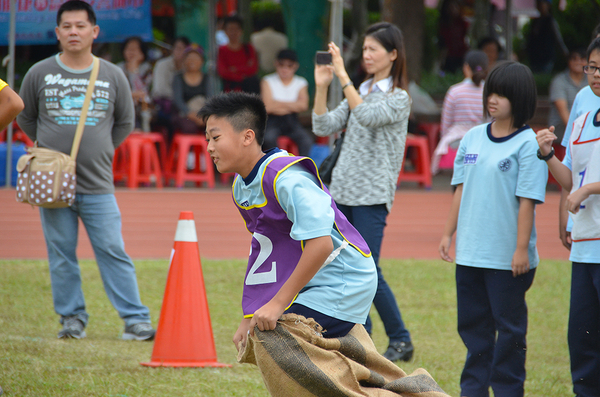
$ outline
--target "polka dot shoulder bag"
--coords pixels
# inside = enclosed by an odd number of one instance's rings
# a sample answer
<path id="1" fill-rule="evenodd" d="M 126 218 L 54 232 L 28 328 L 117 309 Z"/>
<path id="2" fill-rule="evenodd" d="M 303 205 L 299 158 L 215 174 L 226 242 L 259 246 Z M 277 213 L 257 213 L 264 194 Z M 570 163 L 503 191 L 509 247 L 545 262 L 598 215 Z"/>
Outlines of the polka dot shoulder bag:
<path id="1" fill-rule="evenodd" d="M 75 200 L 76 188 L 76 159 L 88 112 L 82 112 L 77 127 L 70 155 L 51 149 L 39 147 L 35 146 L 27 149 L 28 153 L 20 157 L 16 167 L 18 172 L 16 192 L 16 201 L 45 208 L 59 208 L 71 206 Z M 99 65 L 98 57 L 94 57 L 93 65 L 85 98 L 82 109 L 89 109 L 92 93 L 98 73 Z"/>

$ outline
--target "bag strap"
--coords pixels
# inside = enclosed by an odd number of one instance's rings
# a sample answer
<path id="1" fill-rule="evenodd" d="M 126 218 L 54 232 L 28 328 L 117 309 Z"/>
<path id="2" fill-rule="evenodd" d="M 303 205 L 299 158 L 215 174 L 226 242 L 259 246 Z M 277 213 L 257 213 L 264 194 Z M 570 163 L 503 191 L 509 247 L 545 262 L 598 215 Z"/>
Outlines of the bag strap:
<path id="1" fill-rule="evenodd" d="M 81 113 L 75 134 L 72 148 L 70 157 L 74 160 L 76 159 L 80 144 L 84 128 L 91 99 L 98 73 L 99 67 L 99 58 L 93 55 L 93 64 L 85 97 Z"/>

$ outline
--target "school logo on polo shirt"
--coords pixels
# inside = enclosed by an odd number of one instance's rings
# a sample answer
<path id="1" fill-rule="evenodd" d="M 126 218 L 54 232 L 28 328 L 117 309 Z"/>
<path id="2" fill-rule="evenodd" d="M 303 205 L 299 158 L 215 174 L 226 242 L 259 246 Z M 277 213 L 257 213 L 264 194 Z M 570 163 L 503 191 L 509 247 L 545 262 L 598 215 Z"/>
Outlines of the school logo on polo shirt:
<path id="1" fill-rule="evenodd" d="M 512 163 L 510 159 L 508 158 L 506 158 L 498 162 L 498 167 L 502 172 L 506 172 L 510 170 Z"/>
<path id="2" fill-rule="evenodd" d="M 463 159 L 463 164 L 467 165 L 470 164 L 476 164 L 478 156 L 478 154 L 465 154 L 464 161 Z"/>

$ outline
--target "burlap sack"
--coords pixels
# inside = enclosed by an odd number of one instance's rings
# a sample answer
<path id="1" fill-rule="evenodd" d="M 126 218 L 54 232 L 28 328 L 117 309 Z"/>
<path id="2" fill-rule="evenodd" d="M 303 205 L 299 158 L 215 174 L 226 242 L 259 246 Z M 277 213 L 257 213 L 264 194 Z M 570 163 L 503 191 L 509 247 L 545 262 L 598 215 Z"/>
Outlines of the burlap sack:
<path id="1" fill-rule="evenodd" d="M 419 369 L 408 375 L 401 369 L 378 353 L 371 339 L 362 325 L 356 325 L 347 336 L 340 338 L 325 338 L 321 336 L 321 328 L 314 320 L 293 314 L 284 314 L 280 320 L 275 330 L 262 332 L 255 328 L 255 336 L 249 336 L 245 347 L 238 352 L 238 362 L 258 365 L 268 391 L 273 396 L 280 397 L 371 396 L 438 397 L 447 396 L 425 369 Z"/>

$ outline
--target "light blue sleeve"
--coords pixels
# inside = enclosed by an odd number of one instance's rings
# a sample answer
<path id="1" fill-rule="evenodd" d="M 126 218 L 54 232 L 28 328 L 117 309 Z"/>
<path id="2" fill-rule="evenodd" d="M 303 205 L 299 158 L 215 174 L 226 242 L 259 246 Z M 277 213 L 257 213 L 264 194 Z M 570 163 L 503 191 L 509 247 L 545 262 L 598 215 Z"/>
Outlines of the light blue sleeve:
<path id="1" fill-rule="evenodd" d="M 469 133 L 467 133 L 461 141 L 455 157 L 454 164 L 453 177 L 452 175 L 451 185 L 458 185 L 464 183 L 464 159 L 469 139 Z"/>
<path id="2" fill-rule="evenodd" d="M 562 162 L 565 166 L 569 168 L 569 170 L 572 170 L 572 159 L 570 151 L 570 145 L 567 145 L 565 153 L 565 156 Z"/>
<path id="3" fill-rule="evenodd" d="M 545 199 L 546 186 L 548 177 L 548 168 L 546 162 L 539 159 L 537 155 L 538 144 L 535 138 L 535 134 L 531 133 L 531 138 L 526 141 L 519 151 L 518 166 L 519 166 L 515 196 L 536 200 L 542 204 Z M 530 130 L 521 132 L 524 134 L 529 134 Z"/>
<path id="4" fill-rule="evenodd" d="M 295 240 L 304 240 L 331 235 L 334 222 L 334 212 L 331 206 L 331 197 L 324 190 L 319 187 L 316 177 L 299 165 L 293 165 L 280 174 L 276 181 L 275 188 L 281 206 L 286 213 L 288 218 L 293 224 L 290 236 Z"/>
<path id="5" fill-rule="evenodd" d="M 577 94 L 573 103 L 565 130 L 563 138 L 561 144 L 564 148 L 568 147 L 569 142 L 572 131 L 574 121 L 579 117 L 581 113 L 580 106 L 581 98 L 583 94 L 582 92 L 585 88 Z"/>

